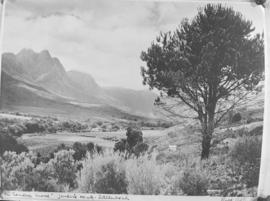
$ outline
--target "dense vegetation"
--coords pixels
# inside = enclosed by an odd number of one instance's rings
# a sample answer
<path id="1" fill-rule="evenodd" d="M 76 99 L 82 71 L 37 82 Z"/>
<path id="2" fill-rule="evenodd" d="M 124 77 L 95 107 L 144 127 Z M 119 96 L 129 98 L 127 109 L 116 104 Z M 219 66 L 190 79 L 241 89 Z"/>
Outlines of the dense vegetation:
<path id="1" fill-rule="evenodd" d="M 32 118 L 28 120 L 23 121 L 19 119 L 14 119 L 2 118 L 0 122 L 0 128 L 2 133 L 7 133 L 15 137 L 19 137 L 23 134 L 36 133 L 54 133 L 63 131 L 76 132 L 82 131 L 87 129 L 89 125 L 74 121 L 60 121 L 54 118 L 46 118 L 42 117 L 44 118 Z"/>
<path id="2" fill-rule="evenodd" d="M 216 155 L 206 160 L 201 161 L 198 157 L 191 157 L 184 155 L 170 162 L 164 162 L 159 159 L 160 152 L 154 150 L 142 149 L 141 152 L 134 152 L 134 148 L 139 144 L 143 143 L 143 136 L 141 131 L 137 128 L 128 128 L 126 135 L 128 137 L 119 143 L 125 142 L 123 150 L 116 141 L 114 152 L 102 150 L 102 148 L 92 143 L 83 144 L 76 141 L 72 146 L 61 144 L 48 156 L 41 156 L 39 153 L 27 152 L 27 150 L 20 150 L 16 152 L 6 151 L 1 157 L 1 167 L 3 171 L 3 185 L 6 190 L 48 191 L 63 192 L 67 191 L 91 193 L 111 193 L 116 194 L 127 193 L 131 194 L 172 195 L 202 195 L 213 194 L 214 189 L 214 195 L 231 196 L 240 196 L 247 195 L 253 195 L 256 191 L 259 174 L 261 147 L 261 136 L 253 135 L 245 131 L 241 131 L 244 135 L 238 136 L 237 140 L 230 150 L 223 154 Z"/>

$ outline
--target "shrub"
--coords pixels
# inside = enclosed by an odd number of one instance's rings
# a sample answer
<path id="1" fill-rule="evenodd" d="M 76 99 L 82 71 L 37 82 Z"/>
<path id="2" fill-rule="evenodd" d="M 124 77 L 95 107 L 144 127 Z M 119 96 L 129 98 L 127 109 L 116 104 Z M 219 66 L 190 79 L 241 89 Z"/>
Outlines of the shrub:
<path id="1" fill-rule="evenodd" d="M 202 168 L 208 173 L 209 181 L 209 188 L 212 189 L 216 189 L 220 190 L 218 196 L 241 196 L 240 191 L 245 188 L 245 187 L 241 180 L 241 175 L 238 170 L 238 165 L 237 165 L 230 160 L 227 155 L 223 157 L 218 156 L 220 157 L 211 158 L 205 161 L 201 164 L 201 168 Z"/>
<path id="2" fill-rule="evenodd" d="M 55 192 L 59 191 L 59 185 L 58 187 L 57 182 L 54 178 L 54 174 L 53 170 L 48 164 L 42 163 L 33 169 L 33 170 L 28 176 L 27 189 L 28 191 L 32 190 L 39 191 L 51 192 Z"/>
<path id="3" fill-rule="evenodd" d="M 102 154 L 103 153 L 103 149 L 102 146 L 100 146 L 96 144 L 95 147 L 95 152 L 99 154 Z"/>
<path id="4" fill-rule="evenodd" d="M 66 130 L 72 132 L 76 132 L 84 130 L 88 128 L 88 125 L 77 122 L 71 121 L 63 121 L 65 122 L 61 122 L 59 125 L 59 126 L 62 130 Z"/>
<path id="5" fill-rule="evenodd" d="M 90 142 L 86 144 L 87 151 L 90 151 L 88 152 L 93 153 L 95 148 L 95 147 L 94 143 Z"/>
<path id="6" fill-rule="evenodd" d="M 25 122 L 24 126 L 26 127 L 26 131 L 23 132 L 25 133 L 35 133 L 42 132 L 46 130 L 44 125 L 41 123 L 37 121 L 28 121 L 26 122 Z"/>
<path id="7" fill-rule="evenodd" d="M 111 193 L 115 194 L 126 193 L 127 184 L 125 178 L 125 170 L 123 164 L 123 158 L 118 155 L 105 153 L 104 155 L 95 154 L 91 157 L 87 157 L 87 159 L 82 162 L 82 167 L 79 177 L 78 175 L 78 180 L 79 188 L 80 192 L 89 193 Z"/>
<path id="8" fill-rule="evenodd" d="M 138 157 L 140 155 L 146 153 L 149 147 L 148 144 L 142 142 L 140 143 L 139 143 L 134 146 L 132 152 L 133 150 L 134 155 Z"/>
<path id="9" fill-rule="evenodd" d="M 36 154 L 30 153 L 25 153 L 17 154 L 14 152 L 6 152 L 1 159 L 1 167 L 3 171 L 2 174 L 3 178 L 2 183 L 4 189 L 8 190 L 41 191 L 46 191 L 50 192 L 63 191 L 65 190 L 66 183 L 59 183 L 59 172 L 55 167 L 53 161 L 51 161 L 48 163 L 37 163 L 38 158 Z M 64 169 L 63 174 L 67 173 L 66 167 L 64 166 L 61 168 Z M 62 161 L 59 165 L 63 165 Z M 70 171 L 74 170 L 71 167 Z M 68 173 L 67 176 L 71 176 Z M 61 171 L 59 167 L 58 170 Z"/>
<path id="10" fill-rule="evenodd" d="M 188 195 L 206 195 L 209 183 L 208 182 L 208 178 L 206 174 L 202 171 L 194 168 L 189 168 L 185 170 L 184 170 L 181 176 L 180 177 L 178 185 L 183 192 Z"/>
<path id="11" fill-rule="evenodd" d="M 97 125 L 96 124 L 92 124 L 91 127 L 92 128 L 97 128 Z"/>
<path id="12" fill-rule="evenodd" d="M 164 177 L 164 172 L 162 166 L 157 164 L 155 157 L 150 157 L 147 155 L 145 155 L 138 158 L 132 158 L 127 160 L 126 163 L 126 176 L 128 184 L 128 193 L 130 194 L 151 195 L 157 195 L 161 193 L 161 189 L 165 180 Z"/>
<path id="13" fill-rule="evenodd" d="M 31 177 L 34 168 L 34 164 L 32 160 L 35 156 L 31 153 L 26 153 L 24 152 L 20 154 L 16 154 L 15 152 L 5 152 L 2 157 L 1 159 L 2 179 L 3 188 L 7 190 L 29 190 L 28 187 L 29 180 Z"/>
<path id="14" fill-rule="evenodd" d="M 79 142 L 75 142 L 72 147 L 72 148 L 74 151 L 73 158 L 77 161 L 78 161 L 85 157 L 86 155 L 87 147 L 83 144 Z"/>
<path id="15" fill-rule="evenodd" d="M 58 145 L 54 152 L 57 152 L 63 150 L 69 150 L 70 148 L 70 147 L 63 143 L 62 143 Z"/>
<path id="16" fill-rule="evenodd" d="M 25 132 L 26 128 L 24 125 L 20 124 L 13 124 L 15 125 L 10 125 L 7 127 L 8 133 L 12 135 L 13 136 L 19 137 Z"/>
<path id="17" fill-rule="evenodd" d="M 20 144 L 11 136 L 7 134 L 0 133 L 0 147 L 1 147 L 0 151 L 0 155 L 1 155 L 6 151 L 12 151 L 18 153 L 26 152 L 28 151 L 27 147 L 26 147 L 22 144 Z"/>
<path id="18" fill-rule="evenodd" d="M 143 142 L 143 136 L 142 138 L 143 134 L 142 131 L 136 128 L 128 127 L 127 130 L 126 134 L 127 138 L 127 142 L 130 148 L 134 147 L 137 143 L 139 143 Z"/>
<path id="19" fill-rule="evenodd" d="M 77 169 L 77 164 L 74 159 L 73 157 L 74 151 L 72 150 L 62 150 L 54 154 L 54 158 L 49 161 L 48 164 L 51 166 L 54 173 L 54 177 L 56 178 L 57 182 L 57 184 L 60 184 L 69 185 L 71 188 L 76 186 L 76 180 L 75 182 Z"/>
<path id="20" fill-rule="evenodd" d="M 114 151 L 123 152 L 125 152 L 130 155 L 134 154 L 135 156 L 139 156 L 139 155 L 144 153 L 148 150 L 149 146 L 145 143 L 143 143 L 143 135 L 142 131 L 137 128 L 128 127 L 127 130 L 126 134 L 127 138 L 126 139 L 122 139 L 114 144 Z"/>
<path id="21" fill-rule="evenodd" d="M 126 143 L 127 143 L 126 139 L 121 139 L 121 140 L 115 143 L 114 148 L 114 152 L 118 151 L 121 152 L 125 152 L 126 150 Z"/>
<path id="22" fill-rule="evenodd" d="M 127 185 L 125 179 L 125 172 L 123 168 L 118 168 L 116 163 L 114 162 L 116 161 L 111 161 L 106 164 L 102 166 L 100 172 L 96 175 L 98 176 L 97 181 L 95 185 L 96 192 L 99 193 L 119 194 L 123 193 L 127 193 Z"/>
<path id="23" fill-rule="evenodd" d="M 249 134 L 251 136 L 259 136 L 263 134 L 263 126 L 259 126 L 255 128 L 250 131 Z"/>
<path id="24" fill-rule="evenodd" d="M 233 146 L 231 152 L 230 150 L 230 155 L 234 161 L 235 160 L 236 160 L 242 163 L 247 163 L 245 162 L 252 163 L 256 163 L 259 161 L 260 161 L 261 154 L 261 150 L 262 142 L 261 138 L 257 137 L 245 137 L 238 139 L 238 140 L 234 146 Z"/>
<path id="25" fill-rule="evenodd" d="M 230 152 L 230 156 L 233 162 L 237 163 L 239 168 L 242 175 L 242 181 L 249 187 L 257 186 L 258 184 L 260 166 L 261 150 L 262 142 L 261 138 L 257 137 L 243 137 L 238 140 Z"/>
<path id="26" fill-rule="evenodd" d="M 232 123 L 236 123 L 240 121 L 241 121 L 242 117 L 240 113 L 237 113 L 233 115 L 231 121 Z"/>
<path id="27" fill-rule="evenodd" d="M 119 126 L 115 124 L 112 126 L 112 131 L 116 131 L 120 130 L 120 126 Z"/>

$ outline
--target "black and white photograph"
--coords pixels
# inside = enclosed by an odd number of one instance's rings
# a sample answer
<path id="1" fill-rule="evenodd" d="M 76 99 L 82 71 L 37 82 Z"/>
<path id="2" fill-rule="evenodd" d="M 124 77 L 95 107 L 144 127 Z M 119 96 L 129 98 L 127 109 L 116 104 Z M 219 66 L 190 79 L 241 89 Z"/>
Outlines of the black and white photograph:
<path id="1" fill-rule="evenodd" d="M 0 111 L 0 143 L 1 191 L 32 192 L 47 192 L 92 194 L 187 196 L 248 197 L 257 197 L 260 172 L 264 115 L 265 79 L 265 59 L 264 18 L 263 7 L 252 3 L 200 1 L 98 0 L 5 0 L 4 20 L 1 21 L 2 33 L 1 49 L 2 53 Z"/>

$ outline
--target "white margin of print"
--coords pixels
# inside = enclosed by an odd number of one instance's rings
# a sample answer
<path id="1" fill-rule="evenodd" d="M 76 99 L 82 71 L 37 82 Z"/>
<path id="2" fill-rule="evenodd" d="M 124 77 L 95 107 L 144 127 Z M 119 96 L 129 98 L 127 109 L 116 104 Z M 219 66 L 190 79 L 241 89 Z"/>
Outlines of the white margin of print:
<path id="1" fill-rule="evenodd" d="M 199 196 L 153 196 L 131 195 L 122 195 L 100 194 L 65 193 L 34 192 L 7 191 L 2 193 L 2 198 L 6 200 L 22 200 L 20 201 L 33 200 L 37 201 L 40 200 L 67 200 L 71 201 L 80 200 L 99 200 L 97 201 L 106 200 L 124 200 L 146 200 L 153 201 L 157 200 L 168 201 L 182 201 L 180 200 L 191 201 L 199 200 L 202 201 L 253 201 L 257 198 L 247 197 L 221 197 Z M 261 7 L 264 11 L 265 16 L 263 21 L 264 25 L 265 41 L 265 92 L 264 115 L 263 140 L 260 173 L 259 183 L 258 190 L 258 197 L 263 197 L 270 196 L 270 134 L 269 136 L 270 130 L 270 60 L 269 62 L 270 51 L 270 0 L 266 1 L 265 8 Z M 164 1 L 187 2 L 198 2 L 221 3 L 231 2 L 247 4 L 248 3 L 252 4 L 256 7 L 255 0 L 184 0 L 154 0 L 157 1 Z M 3 38 L 3 35 L 5 3 L 1 7 L 1 11 L 0 40 Z M 137 1 L 154 1 L 152 0 L 134 0 Z M 0 47 L 0 56 L 2 53 L 2 48 Z M 1 70 L 1 57 L 0 59 L 0 72 Z M 2 45 L 2 41 L 0 41 L 0 45 Z M 135 1 L 133 0 L 127 0 L 130 1 Z"/>

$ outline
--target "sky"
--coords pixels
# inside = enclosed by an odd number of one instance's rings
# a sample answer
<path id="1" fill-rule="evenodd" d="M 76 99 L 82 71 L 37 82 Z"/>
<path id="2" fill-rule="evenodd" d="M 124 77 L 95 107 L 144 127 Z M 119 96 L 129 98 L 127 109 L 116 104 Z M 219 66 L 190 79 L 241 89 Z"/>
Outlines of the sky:
<path id="1" fill-rule="evenodd" d="M 137 0 L 138 1 L 124 0 L 8 0 L 6 7 L 6 12 L 4 36 L 3 51 L 16 53 L 25 48 L 32 49 L 37 52 L 47 49 L 53 57 L 58 57 L 66 70 L 75 70 L 91 74 L 99 85 L 104 86 L 115 86 L 136 89 L 144 89 L 140 72 L 140 68 L 145 65 L 140 59 L 141 51 L 146 50 L 156 38 L 160 31 L 165 32 L 175 29 L 180 23 L 183 18 L 191 18 L 195 16 L 198 8 L 205 4 L 199 3 L 194 3 L 172 2 L 164 1 L 160 2 Z M 236 10 L 241 12 L 246 18 L 252 21 L 256 32 L 263 32 L 263 14 L 261 8 L 248 3 L 240 3 L 236 4 L 228 3 L 226 5 L 231 6 Z"/>

